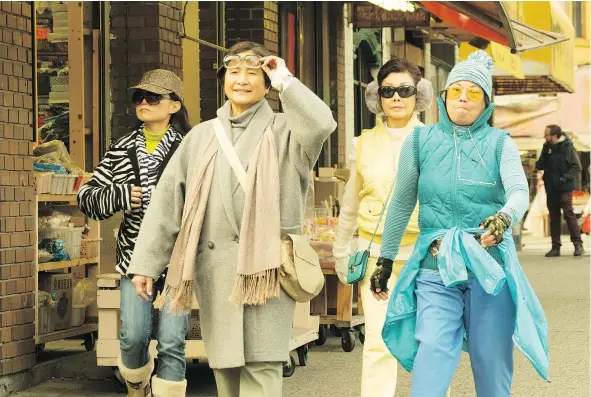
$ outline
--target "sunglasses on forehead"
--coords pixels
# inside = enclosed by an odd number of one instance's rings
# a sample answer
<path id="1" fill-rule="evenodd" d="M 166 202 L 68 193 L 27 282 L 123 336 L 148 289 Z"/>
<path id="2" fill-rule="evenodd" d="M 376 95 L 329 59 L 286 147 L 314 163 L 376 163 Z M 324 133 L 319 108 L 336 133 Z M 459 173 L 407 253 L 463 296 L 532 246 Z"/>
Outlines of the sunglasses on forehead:
<path id="1" fill-rule="evenodd" d="M 156 94 L 148 91 L 136 90 L 132 96 L 132 102 L 136 105 L 141 105 L 145 99 L 148 105 L 157 105 L 164 99 L 171 99 L 170 94 Z"/>
<path id="2" fill-rule="evenodd" d="M 255 69 L 261 67 L 262 63 L 262 57 L 258 55 L 251 54 L 246 56 L 232 55 L 226 55 L 223 60 L 223 65 L 228 69 L 238 68 L 242 62 L 248 68 Z"/>
<path id="3" fill-rule="evenodd" d="M 387 98 L 391 98 L 397 93 L 402 98 L 408 98 L 416 94 L 416 87 L 412 86 L 408 86 L 403 86 L 396 87 L 390 86 L 383 86 L 378 89 L 378 94 L 379 92 L 380 97 Z"/>

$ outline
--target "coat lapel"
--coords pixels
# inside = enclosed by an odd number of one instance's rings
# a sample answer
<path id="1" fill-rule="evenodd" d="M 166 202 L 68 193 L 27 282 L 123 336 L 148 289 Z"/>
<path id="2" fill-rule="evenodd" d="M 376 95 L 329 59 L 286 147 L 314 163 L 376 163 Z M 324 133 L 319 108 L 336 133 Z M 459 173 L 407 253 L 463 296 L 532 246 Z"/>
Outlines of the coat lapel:
<path id="1" fill-rule="evenodd" d="M 273 116 L 273 112 L 266 101 L 259 108 L 253 116 L 246 129 L 241 135 L 235 143 L 234 148 L 241 163 L 246 170 L 252 153 L 256 147 L 266 128 Z M 222 202 L 229 221 L 235 233 L 239 236 L 239 223 L 236 217 L 234 194 L 239 187 L 239 183 L 229 162 L 220 147 L 219 148 L 216 163 L 216 172 L 220 189 Z M 224 106 L 218 110 L 217 115 L 221 121 L 228 139 L 232 142 L 231 123 L 229 119 L 230 104 L 227 101 Z M 242 204 L 244 199 L 238 201 Z M 241 207 L 238 213 L 242 212 Z"/>

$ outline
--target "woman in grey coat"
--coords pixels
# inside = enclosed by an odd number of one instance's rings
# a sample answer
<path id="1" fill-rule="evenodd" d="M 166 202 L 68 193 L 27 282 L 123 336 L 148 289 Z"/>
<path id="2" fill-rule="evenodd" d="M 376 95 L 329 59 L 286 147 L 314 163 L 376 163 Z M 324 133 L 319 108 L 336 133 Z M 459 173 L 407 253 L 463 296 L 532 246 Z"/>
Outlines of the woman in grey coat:
<path id="1" fill-rule="evenodd" d="M 229 101 L 217 111 L 217 118 L 199 124 L 187 135 L 162 176 L 142 225 L 128 274 L 134 274 L 133 282 L 139 295 L 151 301 L 152 282 L 169 265 L 166 288 L 155 303 L 156 307 L 185 314 L 189 311 L 193 290 L 199 302 L 202 334 L 209 362 L 214 370 L 219 397 L 259 396 L 277 397 L 282 395 L 282 363 L 288 360 L 290 335 L 295 302 L 279 288 L 280 233 L 301 234 L 304 204 L 311 171 L 319 156 L 323 143 L 337 127 L 328 106 L 289 72 L 283 60 L 274 56 L 265 48 L 252 42 L 241 42 L 230 48 L 218 73 Z M 185 396 L 186 382 L 168 382 L 154 377 L 152 382 L 153 396 Z M 264 97 L 272 87 L 279 91 L 284 113 L 274 113 Z M 224 140 L 232 146 L 244 172 L 234 171 L 223 145 Z M 184 330 L 180 329 L 176 348 L 184 352 Z"/>

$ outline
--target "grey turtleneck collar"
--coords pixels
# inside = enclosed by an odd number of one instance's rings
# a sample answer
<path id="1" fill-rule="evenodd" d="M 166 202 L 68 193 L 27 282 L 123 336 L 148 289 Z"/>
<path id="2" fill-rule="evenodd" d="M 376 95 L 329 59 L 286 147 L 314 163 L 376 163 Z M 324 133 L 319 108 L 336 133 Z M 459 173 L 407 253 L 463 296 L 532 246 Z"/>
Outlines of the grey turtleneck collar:
<path id="1" fill-rule="evenodd" d="M 231 106 L 229 106 L 228 114 L 232 129 L 232 139 L 234 144 L 242 132 L 244 132 L 252 119 L 254 115 L 265 101 L 264 97 L 263 99 L 253 105 L 241 114 L 237 116 L 231 116 Z"/>

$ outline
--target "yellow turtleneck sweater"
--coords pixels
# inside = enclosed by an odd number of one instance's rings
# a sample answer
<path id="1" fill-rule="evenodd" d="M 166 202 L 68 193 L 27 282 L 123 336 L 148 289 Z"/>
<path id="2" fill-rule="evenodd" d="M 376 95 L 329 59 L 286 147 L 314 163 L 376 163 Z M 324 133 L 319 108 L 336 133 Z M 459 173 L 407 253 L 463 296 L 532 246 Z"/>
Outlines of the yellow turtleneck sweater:
<path id="1" fill-rule="evenodd" d="M 153 133 L 144 126 L 143 131 L 145 137 L 146 143 L 146 150 L 149 155 L 154 152 L 158 146 L 160 142 L 168 130 L 169 126 L 162 132 L 160 133 Z"/>

